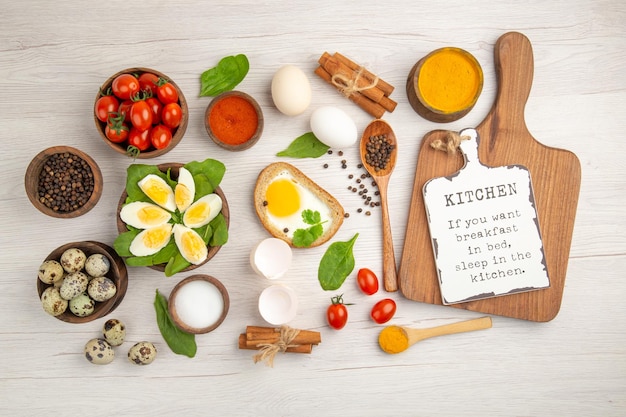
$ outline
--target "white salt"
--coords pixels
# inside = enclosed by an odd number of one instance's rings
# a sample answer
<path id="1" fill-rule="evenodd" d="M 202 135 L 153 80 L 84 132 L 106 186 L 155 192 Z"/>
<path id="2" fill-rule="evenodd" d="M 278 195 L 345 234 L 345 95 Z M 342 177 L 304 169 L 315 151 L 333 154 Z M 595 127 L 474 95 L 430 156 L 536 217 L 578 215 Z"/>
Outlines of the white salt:
<path id="1" fill-rule="evenodd" d="M 198 329 L 206 328 L 214 324 L 219 320 L 224 308 L 224 302 L 222 294 L 216 286 L 208 282 L 200 280 L 194 280 L 180 287 L 175 298 L 175 309 L 180 319 L 189 326 Z"/>

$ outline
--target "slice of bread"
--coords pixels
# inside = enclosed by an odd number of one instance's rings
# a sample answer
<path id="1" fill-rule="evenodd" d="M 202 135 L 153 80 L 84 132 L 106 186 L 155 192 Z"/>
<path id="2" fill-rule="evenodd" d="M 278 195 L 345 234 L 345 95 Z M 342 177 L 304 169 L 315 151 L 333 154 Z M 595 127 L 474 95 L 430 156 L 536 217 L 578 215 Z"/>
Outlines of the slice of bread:
<path id="1" fill-rule="evenodd" d="M 322 202 L 329 208 L 330 218 L 322 218 L 324 230 L 324 233 L 312 243 L 309 247 L 315 247 L 323 244 L 333 237 L 343 223 L 344 217 L 344 210 L 338 200 L 308 177 L 298 169 L 292 165 L 284 162 L 277 162 L 269 165 L 261 171 L 257 179 L 254 191 L 254 202 L 256 212 L 262 224 L 265 228 L 272 236 L 283 240 L 293 247 L 292 237 L 275 223 L 271 220 L 267 209 L 266 192 L 268 185 L 279 175 L 286 170 L 294 180 L 303 187 L 309 190 Z M 310 207 L 301 207 L 298 212 L 307 209 L 313 209 Z M 295 231 L 291 230 L 291 234 Z"/>

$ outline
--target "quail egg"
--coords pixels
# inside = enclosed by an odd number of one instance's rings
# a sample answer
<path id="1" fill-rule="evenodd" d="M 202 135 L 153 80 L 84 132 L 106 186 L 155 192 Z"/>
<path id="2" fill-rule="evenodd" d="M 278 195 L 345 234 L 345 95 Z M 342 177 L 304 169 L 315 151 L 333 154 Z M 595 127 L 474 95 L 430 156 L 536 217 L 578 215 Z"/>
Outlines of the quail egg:
<path id="1" fill-rule="evenodd" d="M 122 322 L 116 319 L 108 319 L 103 326 L 103 335 L 105 339 L 110 345 L 114 346 L 118 346 L 122 344 L 126 335 L 125 326 Z"/>
<path id="2" fill-rule="evenodd" d="M 61 297 L 68 301 L 86 291 L 89 281 L 88 276 L 84 273 L 79 271 L 68 274 L 64 279 L 62 284 L 59 290 Z"/>
<path id="3" fill-rule="evenodd" d="M 86 359 L 93 364 L 102 365 L 111 363 L 114 359 L 115 353 L 111 345 L 104 339 L 96 338 L 97 339 L 92 339 L 87 342 L 84 348 L 84 351 Z"/>
<path id="4" fill-rule="evenodd" d="M 60 294 L 59 289 L 55 287 L 47 287 L 43 292 L 41 296 L 41 300 L 44 311 L 53 316 L 58 316 L 66 311 L 68 305 L 68 301 L 62 298 Z"/>
<path id="5" fill-rule="evenodd" d="M 94 278 L 89 282 L 87 290 L 90 297 L 96 301 L 101 302 L 108 300 L 113 297 L 116 293 L 117 289 L 115 284 L 110 278 L 106 277 L 98 277 Z"/>
<path id="6" fill-rule="evenodd" d="M 71 312 L 75 315 L 79 317 L 85 317 L 90 315 L 94 312 L 95 306 L 95 301 L 91 298 L 85 292 L 69 300 L 69 307 Z"/>
<path id="7" fill-rule="evenodd" d="M 129 361 L 135 364 L 140 365 L 147 365 L 153 362 L 157 355 L 157 351 L 155 346 L 151 342 L 143 341 L 137 343 L 131 347 L 128 353 L 128 357 Z"/>
<path id="8" fill-rule="evenodd" d="M 41 281 L 46 284 L 52 284 L 62 279 L 64 274 L 64 270 L 60 263 L 54 260 L 50 260 L 43 262 L 39 268 L 38 276 Z"/>
<path id="9" fill-rule="evenodd" d="M 61 256 L 60 263 L 65 270 L 69 273 L 81 271 L 84 267 L 86 260 L 86 256 L 84 252 L 80 249 L 76 248 L 70 248 L 65 251 Z"/>
<path id="10" fill-rule="evenodd" d="M 107 274 L 110 268 L 110 261 L 105 255 L 101 254 L 93 254 L 87 258 L 84 268 L 88 275 L 95 278 L 97 277 L 101 277 Z"/>

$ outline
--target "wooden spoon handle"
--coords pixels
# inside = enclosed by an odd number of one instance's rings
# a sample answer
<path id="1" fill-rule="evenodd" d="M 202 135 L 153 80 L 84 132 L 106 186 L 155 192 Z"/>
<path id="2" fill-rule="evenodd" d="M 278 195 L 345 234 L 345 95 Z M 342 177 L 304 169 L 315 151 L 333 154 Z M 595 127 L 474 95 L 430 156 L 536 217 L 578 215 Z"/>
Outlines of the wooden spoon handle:
<path id="1" fill-rule="evenodd" d="M 381 200 L 382 222 L 383 250 L 383 283 L 384 289 L 388 292 L 394 292 L 398 290 L 397 271 L 392 234 L 389 216 L 386 189 L 386 183 L 382 185 L 379 180 L 379 188 Z"/>
<path id="2" fill-rule="evenodd" d="M 412 329 L 416 331 L 409 335 L 411 344 L 424 339 L 439 336 L 485 329 L 492 327 L 492 322 L 491 317 L 486 316 L 479 318 L 435 327 L 427 329 Z"/>

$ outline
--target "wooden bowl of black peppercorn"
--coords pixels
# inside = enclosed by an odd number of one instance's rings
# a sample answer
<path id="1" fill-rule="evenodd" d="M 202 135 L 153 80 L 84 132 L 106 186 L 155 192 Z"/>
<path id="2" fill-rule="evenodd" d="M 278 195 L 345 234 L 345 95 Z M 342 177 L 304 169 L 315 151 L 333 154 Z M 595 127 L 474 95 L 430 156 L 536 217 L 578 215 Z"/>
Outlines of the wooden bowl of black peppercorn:
<path id="1" fill-rule="evenodd" d="M 37 209 L 46 215 L 59 218 L 73 218 L 84 214 L 91 210 L 99 200 L 102 193 L 103 178 L 100 169 L 94 160 L 84 152 L 69 146 L 55 146 L 42 151 L 33 158 L 26 171 L 25 178 L 25 187 L 28 198 Z"/>

